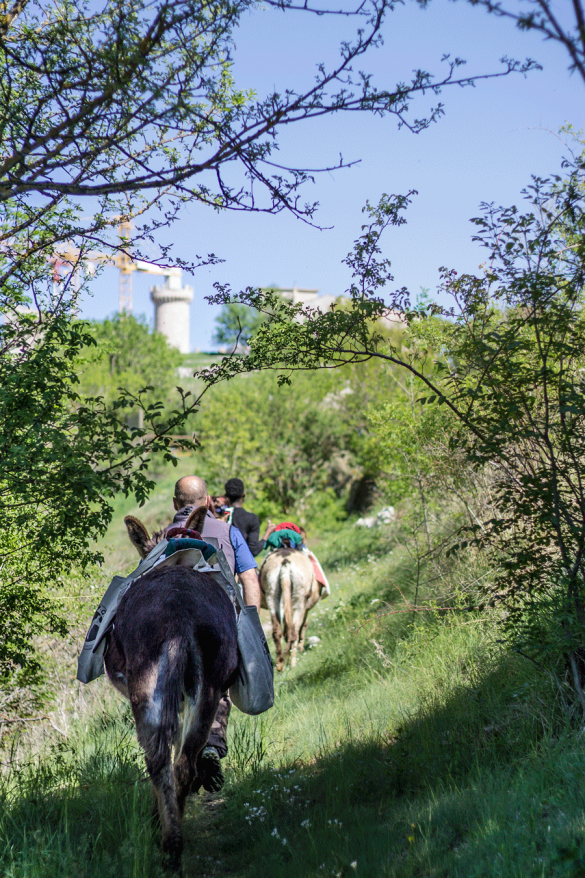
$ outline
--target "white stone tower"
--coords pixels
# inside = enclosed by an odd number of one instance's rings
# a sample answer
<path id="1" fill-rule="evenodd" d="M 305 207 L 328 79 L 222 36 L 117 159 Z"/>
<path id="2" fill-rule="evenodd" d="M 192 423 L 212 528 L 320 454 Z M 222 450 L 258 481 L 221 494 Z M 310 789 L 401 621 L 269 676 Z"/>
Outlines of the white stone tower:
<path id="1" fill-rule="evenodd" d="M 166 336 L 170 345 L 176 347 L 183 353 L 190 353 L 190 304 L 193 298 L 193 288 L 187 285 L 181 286 L 181 268 L 171 268 L 164 286 L 152 286 L 150 295 L 155 307 L 155 329 Z"/>

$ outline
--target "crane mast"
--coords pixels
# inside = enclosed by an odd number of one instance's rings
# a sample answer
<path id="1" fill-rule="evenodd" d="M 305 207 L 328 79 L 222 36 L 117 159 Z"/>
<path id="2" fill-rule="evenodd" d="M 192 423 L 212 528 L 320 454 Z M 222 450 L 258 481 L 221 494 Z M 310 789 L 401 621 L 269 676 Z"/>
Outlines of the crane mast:
<path id="1" fill-rule="evenodd" d="M 131 239 L 131 223 L 127 221 L 121 221 L 118 227 L 121 249 L 115 253 L 101 253 L 94 250 L 84 254 L 84 260 L 89 267 L 93 263 L 112 265 L 119 269 L 119 313 L 132 313 L 132 276 L 135 271 L 170 278 L 181 278 L 181 269 L 176 267 L 167 267 L 141 260 L 134 259 L 130 251 Z M 75 271 L 75 263 L 79 260 L 80 252 L 78 248 L 67 245 L 58 250 L 52 261 L 55 267 L 54 272 L 54 278 L 57 282 L 61 267 L 68 265 Z"/>

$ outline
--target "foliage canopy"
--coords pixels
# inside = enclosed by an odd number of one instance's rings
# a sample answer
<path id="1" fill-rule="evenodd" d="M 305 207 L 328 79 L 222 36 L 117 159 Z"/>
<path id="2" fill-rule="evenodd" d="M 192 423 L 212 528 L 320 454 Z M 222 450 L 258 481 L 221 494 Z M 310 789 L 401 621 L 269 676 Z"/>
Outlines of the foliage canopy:
<path id="1" fill-rule="evenodd" d="M 147 472 L 148 456 L 158 452 L 171 461 L 171 436 L 184 421 L 190 400 L 183 396 L 181 406 L 161 417 L 162 404 L 151 399 L 152 387 L 116 391 L 115 398 L 81 395 L 78 372 L 80 358 L 87 349 L 95 350 L 96 341 L 87 324 L 57 313 L 46 321 L 38 321 L 31 313 L 0 326 L 0 423 L 0 513 L 3 525 L 0 537 L 0 677 L 28 661 L 31 637 L 37 625 L 63 630 L 63 620 L 49 599 L 56 579 L 73 567 L 84 566 L 100 557 L 93 546 L 96 536 L 103 534 L 111 518 L 110 500 L 120 491 L 143 500 L 153 484 Z M 128 427 L 128 413 L 143 411 L 143 427 Z"/>
<path id="2" fill-rule="evenodd" d="M 204 399 L 194 424 L 197 438 L 201 445 L 201 455 L 194 465 L 207 480 L 211 491 L 222 494 L 225 479 L 235 476 L 244 479 L 251 509 L 262 517 L 293 516 L 306 527 L 317 525 L 322 530 L 334 525 L 350 511 L 361 507 L 358 491 L 362 482 L 368 480 L 373 463 L 366 450 L 370 429 L 367 416 L 368 409 L 401 395 L 393 371 L 380 362 L 356 366 L 343 372 L 299 375 L 290 388 L 278 386 L 277 376 L 264 373 L 243 375 L 218 387 Z"/>
<path id="3" fill-rule="evenodd" d="M 239 348 L 246 347 L 250 339 L 255 335 L 257 330 L 264 318 L 252 309 L 244 304 L 235 302 L 224 305 L 215 322 L 214 342 L 221 345 L 228 345 Z"/>
<path id="4" fill-rule="evenodd" d="M 101 397 L 108 406 L 113 406 L 120 396 L 120 388 L 137 395 L 144 387 L 146 382 L 156 388 L 143 395 L 143 399 L 148 403 L 172 399 L 175 386 L 177 382 L 176 371 L 184 359 L 178 349 L 171 347 L 163 334 L 156 331 L 150 332 L 146 320 L 123 312 L 101 321 L 92 321 L 87 327 L 96 344 L 84 349 L 79 367 L 79 389 L 82 397 Z"/>

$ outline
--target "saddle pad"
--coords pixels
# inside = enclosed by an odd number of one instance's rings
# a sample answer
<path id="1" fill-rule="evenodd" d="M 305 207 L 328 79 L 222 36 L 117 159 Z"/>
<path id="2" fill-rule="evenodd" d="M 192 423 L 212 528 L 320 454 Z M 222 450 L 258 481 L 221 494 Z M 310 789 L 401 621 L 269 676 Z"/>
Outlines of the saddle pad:
<path id="1" fill-rule="evenodd" d="M 142 560 L 136 569 L 127 577 L 115 576 L 101 601 L 95 614 L 78 659 L 77 679 L 84 683 L 88 683 L 104 673 L 103 657 L 106 645 L 106 635 L 115 617 L 118 604 L 125 593 L 132 584 L 155 567 L 162 566 L 169 566 L 207 567 L 203 551 L 193 544 L 204 547 L 212 552 L 208 556 L 210 560 L 215 561 L 215 546 L 202 541 L 186 539 L 170 541 L 180 545 L 174 552 L 166 557 L 167 541 L 163 540 L 155 546 L 146 558 Z M 182 543 L 188 544 L 181 548 Z"/>
<path id="2" fill-rule="evenodd" d="M 316 580 L 323 586 L 321 597 L 328 597 L 331 593 L 330 585 L 320 563 L 313 552 L 309 551 L 308 556 L 312 564 Z"/>
<path id="3" fill-rule="evenodd" d="M 203 540 L 188 538 L 180 538 L 178 539 L 172 538 L 168 540 L 168 544 L 165 550 L 165 556 L 168 557 L 179 551 L 193 549 L 197 550 L 202 554 L 205 561 L 209 561 L 216 552 L 216 548 L 212 545 Z"/>
<path id="4" fill-rule="evenodd" d="M 178 549 L 171 554 L 163 558 L 156 566 L 156 570 L 163 567 L 184 566 L 205 571 L 208 563 L 204 557 L 203 553 L 196 547 L 188 547 Z M 215 554 L 215 548 L 209 560 L 213 563 L 217 561 Z"/>

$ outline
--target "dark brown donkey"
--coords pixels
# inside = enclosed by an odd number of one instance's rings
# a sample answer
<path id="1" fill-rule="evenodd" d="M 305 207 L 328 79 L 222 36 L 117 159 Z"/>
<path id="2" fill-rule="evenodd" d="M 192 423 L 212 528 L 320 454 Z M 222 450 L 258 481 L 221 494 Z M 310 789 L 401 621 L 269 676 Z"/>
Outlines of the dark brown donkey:
<path id="1" fill-rule="evenodd" d="M 187 795 L 198 790 L 203 779 L 198 772 L 198 756 L 205 744 L 221 697 L 230 685 L 238 664 L 236 620 L 233 605 L 222 588 L 210 577 L 187 567 L 178 566 L 152 570 L 133 583 L 120 602 L 105 659 L 106 671 L 113 685 L 130 700 L 135 721 L 138 740 L 144 751 L 162 827 L 162 845 L 167 867 L 180 874 L 183 842 L 181 828 L 182 816 Z M 132 540 L 142 556 L 158 539 L 149 540 L 147 531 L 135 518 L 126 522 Z"/>

